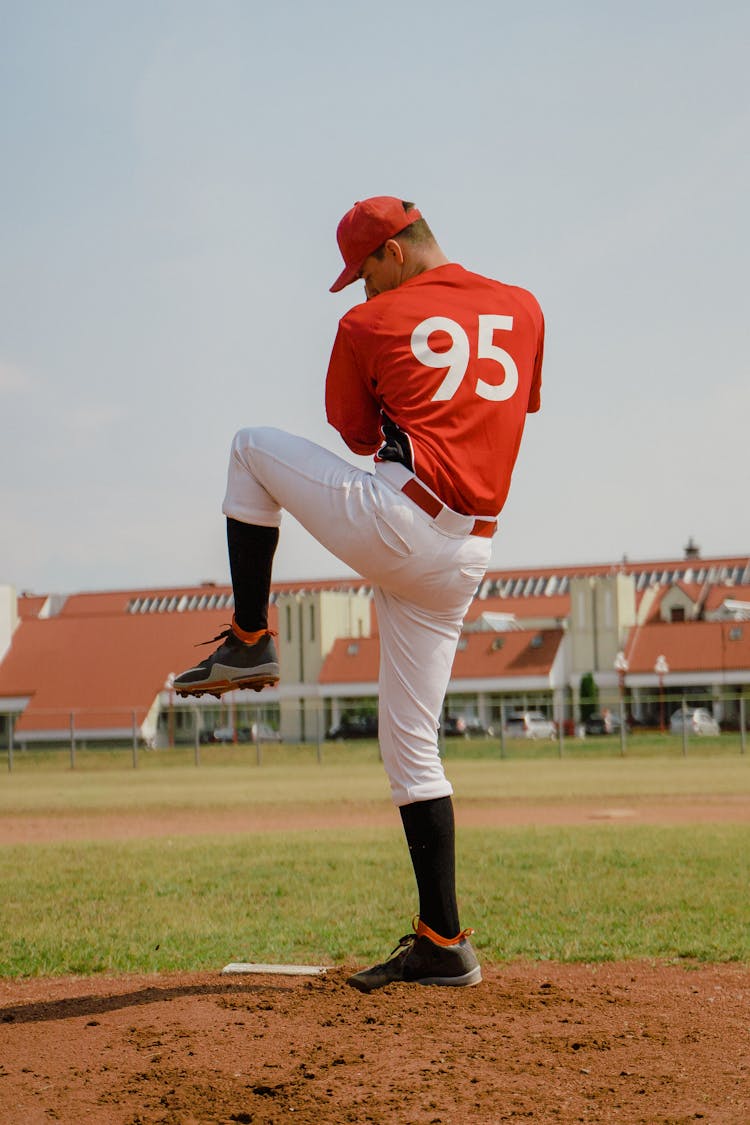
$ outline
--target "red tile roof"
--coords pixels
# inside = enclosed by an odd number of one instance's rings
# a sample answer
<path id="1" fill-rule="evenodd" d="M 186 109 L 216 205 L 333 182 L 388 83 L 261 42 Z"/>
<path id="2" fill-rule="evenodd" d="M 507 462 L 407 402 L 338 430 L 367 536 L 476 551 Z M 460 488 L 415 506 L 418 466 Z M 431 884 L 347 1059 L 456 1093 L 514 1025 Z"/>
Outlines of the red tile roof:
<path id="1" fill-rule="evenodd" d="M 714 612 L 727 600 L 737 601 L 750 603 L 750 586 L 721 585 L 717 584 L 709 588 L 705 597 L 704 610 L 707 614 Z"/>
<path id="2" fill-rule="evenodd" d="M 495 595 L 473 601 L 466 616 L 466 622 L 473 622 L 486 613 L 514 614 L 522 625 L 523 618 L 544 618 L 561 620 L 568 616 L 570 609 L 570 595 L 561 595 L 506 598 Z"/>
<path id="3" fill-rule="evenodd" d="M 20 619 L 24 619 L 37 616 L 44 606 L 48 599 L 46 595 L 33 595 L 21 594 L 17 600 L 17 605 L 18 615 Z"/>
<path id="4" fill-rule="evenodd" d="M 552 629 L 548 630 L 518 630 L 500 633 L 480 632 L 463 634 L 453 665 L 451 681 L 513 677 L 543 677 L 549 674 L 563 636 L 563 630 Z M 379 638 L 372 637 L 355 640 L 338 638 L 324 663 L 319 679 L 322 684 L 378 683 Z"/>
<path id="5" fill-rule="evenodd" d="M 562 629 L 530 630 L 521 629 L 502 633 L 464 633 L 454 661 L 452 679 L 474 679 L 548 676 L 564 634 Z"/>
<path id="6" fill-rule="evenodd" d="M 340 638 L 335 641 L 331 650 L 325 659 L 319 677 L 320 684 L 372 682 L 376 684 L 378 680 L 379 652 L 379 637 L 350 639 Z"/>
<path id="7" fill-rule="evenodd" d="M 199 642 L 213 638 L 225 628 L 229 620 L 226 609 L 182 614 L 113 614 L 105 618 L 91 613 L 25 620 L 14 634 L 10 650 L 0 669 L 0 699 L 31 696 L 29 704 L 16 722 L 16 730 L 59 730 L 69 726 L 71 710 L 76 712 L 75 729 L 130 728 L 134 714 L 139 725 L 164 686 L 167 673 L 179 673 L 212 650 L 195 648 Z M 271 628 L 277 627 L 272 613 Z"/>
<path id="8" fill-rule="evenodd" d="M 750 668 L 750 624 L 745 623 L 697 621 L 676 624 L 660 622 L 647 625 L 633 631 L 631 642 L 626 652 L 630 674 L 653 673 L 657 657 L 662 654 L 666 659 L 671 673 L 737 671 Z"/>

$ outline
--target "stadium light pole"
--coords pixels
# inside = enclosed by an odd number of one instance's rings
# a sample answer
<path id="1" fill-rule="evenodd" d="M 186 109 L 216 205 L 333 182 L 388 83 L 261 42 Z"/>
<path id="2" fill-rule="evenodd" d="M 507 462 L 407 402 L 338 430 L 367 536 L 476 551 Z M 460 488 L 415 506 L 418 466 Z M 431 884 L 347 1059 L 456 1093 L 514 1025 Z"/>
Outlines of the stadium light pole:
<path id="1" fill-rule="evenodd" d="M 621 704 L 624 700 L 625 676 L 629 668 L 628 662 L 623 651 L 619 650 L 615 658 L 614 667 L 618 675 L 618 683 Z"/>
<path id="2" fill-rule="evenodd" d="M 619 650 L 616 655 L 614 665 L 618 677 L 620 720 L 620 737 L 621 751 L 624 755 L 625 749 L 625 705 L 624 701 L 625 685 L 625 677 L 629 667 L 628 661 L 623 651 Z"/>
<path id="3" fill-rule="evenodd" d="M 168 693 L 167 707 L 168 707 L 167 717 L 168 737 L 168 744 L 171 749 L 174 745 L 174 686 L 175 672 L 170 672 L 166 678 L 164 687 Z"/>
<path id="4" fill-rule="evenodd" d="M 658 677 L 659 683 L 660 730 L 663 734 L 664 730 L 664 706 L 663 687 L 664 677 L 669 671 L 669 666 L 664 655 L 660 654 L 657 658 L 654 666 L 654 670 Z"/>

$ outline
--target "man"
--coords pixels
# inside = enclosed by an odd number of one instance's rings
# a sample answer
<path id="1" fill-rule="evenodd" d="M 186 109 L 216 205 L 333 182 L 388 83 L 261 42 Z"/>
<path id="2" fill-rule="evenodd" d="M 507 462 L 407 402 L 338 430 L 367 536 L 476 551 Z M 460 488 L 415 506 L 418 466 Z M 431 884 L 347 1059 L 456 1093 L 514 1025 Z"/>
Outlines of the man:
<path id="1" fill-rule="evenodd" d="M 542 313 L 531 293 L 470 273 L 447 259 L 415 205 L 389 196 L 360 201 L 343 217 L 336 233 L 345 268 L 330 289 L 335 292 L 361 278 L 368 301 L 351 309 L 339 323 L 326 380 L 326 415 L 353 453 L 375 455 L 375 472 L 365 472 L 306 440 L 269 428 L 242 429 L 233 440 L 224 506 L 235 607 L 232 624 L 215 653 L 174 680 L 182 696 L 277 683 L 278 661 L 266 614 L 281 509 L 287 509 L 328 549 L 373 584 L 380 640 L 379 741 L 394 800 L 399 809 L 417 882 L 420 912 L 415 932 L 401 939 L 390 960 L 352 975 L 349 983 L 366 993 L 396 980 L 455 986 L 478 984 L 482 973 L 467 930 L 461 930 L 455 889 L 455 839 L 452 791 L 437 749 L 439 718 L 465 613 L 488 565 L 498 515 L 506 498 L 527 412 L 539 410 L 544 328 Z"/>

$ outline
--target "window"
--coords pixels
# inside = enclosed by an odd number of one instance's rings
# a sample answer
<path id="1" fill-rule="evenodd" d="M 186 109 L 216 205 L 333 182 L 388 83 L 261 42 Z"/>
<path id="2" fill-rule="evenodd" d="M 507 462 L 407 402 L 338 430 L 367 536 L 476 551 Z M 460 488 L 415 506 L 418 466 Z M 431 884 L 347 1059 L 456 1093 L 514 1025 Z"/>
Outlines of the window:
<path id="1" fill-rule="evenodd" d="M 311 643 L 315 641 L 315 605 L 311 604 L 309 607 L 309 635 Z"/>
<path id="2" fill-rule="evenodd" d="M 685 610 L 684 606 L 675 606 L 671 608 L 670 617 L 670 622 L 685 622 Z"/>

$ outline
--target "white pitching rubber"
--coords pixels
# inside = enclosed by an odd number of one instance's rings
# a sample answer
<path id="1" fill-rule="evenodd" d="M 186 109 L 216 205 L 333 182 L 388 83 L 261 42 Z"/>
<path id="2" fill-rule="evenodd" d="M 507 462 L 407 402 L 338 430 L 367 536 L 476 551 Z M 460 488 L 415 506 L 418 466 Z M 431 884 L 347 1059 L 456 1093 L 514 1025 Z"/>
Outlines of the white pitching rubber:
<path id="1" fill-rule="evenodd" d="M 226 965 L 222 970 L 222 974 L 261 974 L 303 976 L 317 976 L 326 974 L 326 966 L 315 966 L 288 964 L 269 964 L 236 962 Z"/>

